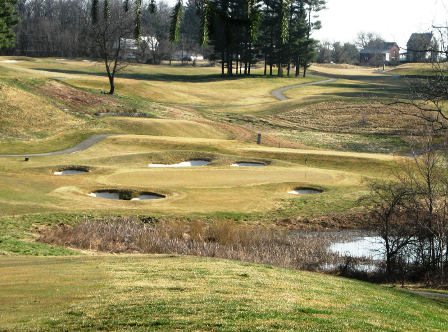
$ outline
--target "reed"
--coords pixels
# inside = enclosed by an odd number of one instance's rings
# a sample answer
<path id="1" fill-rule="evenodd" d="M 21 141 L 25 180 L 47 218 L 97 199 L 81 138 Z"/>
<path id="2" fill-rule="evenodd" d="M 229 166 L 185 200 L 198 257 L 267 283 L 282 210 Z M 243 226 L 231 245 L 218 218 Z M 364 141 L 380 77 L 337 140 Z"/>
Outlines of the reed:
<path id="1" fill-rule="evenodd" d="M 74 227 L 61 224 L 52 227 L 41 232 L 39 241 L 54 244 L 84 249 L 115 253 L 131 253 L 176 254 L 223 258 L 298 269 L 318 270 L 320 265 L 337 262 L 337 255 L 328 251 L 331 240 L 331 236 L 324 233 L 302 234 L 294 234 L 278 228 L 255 226 L 238 225 L 230 221 L 205 224 L 201 221 L 194 221 L 187 223 L 179 221 L 152 222 L 146 223 L 131 217 L 111 217 L 98 221 L 91 221 L 86 216 L 84 221 Z"/>

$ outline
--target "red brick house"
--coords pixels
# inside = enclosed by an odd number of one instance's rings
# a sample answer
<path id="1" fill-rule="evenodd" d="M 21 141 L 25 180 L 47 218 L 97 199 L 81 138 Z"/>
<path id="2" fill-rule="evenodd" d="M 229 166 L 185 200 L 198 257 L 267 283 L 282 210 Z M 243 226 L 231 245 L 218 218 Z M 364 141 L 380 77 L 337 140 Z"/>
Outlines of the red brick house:
<path id="1" fill-rule="evenodd" d="M 379 47 L 375 49 L 362 49 L 360 52 L 360 59 L 359 61 L 361 65 L 370 65 L 377 66 L 385 64 L 394 64 L 398 63 L 399 59 L 399 48 L 396 42 L 386 42 Z"/>

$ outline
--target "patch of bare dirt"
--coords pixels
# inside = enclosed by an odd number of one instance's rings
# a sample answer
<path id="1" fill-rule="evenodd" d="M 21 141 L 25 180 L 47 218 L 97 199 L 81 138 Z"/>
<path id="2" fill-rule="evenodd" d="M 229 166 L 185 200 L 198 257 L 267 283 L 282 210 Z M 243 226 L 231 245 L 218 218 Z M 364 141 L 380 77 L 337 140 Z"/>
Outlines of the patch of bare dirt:
<path id="1" fill-rule="evenodd" d="M 105 98 L 86 92 L 79 90 L 73 88 L 58 82 L 50 81 L 38 88 L 38 92 L 39 91 L 53 98 L 64 102 L 65 103 L 78 107 L 88 106 L 89 107 L 96 107 L 101 106 L 102 109 L 105 106 L 119 106 L 119 104 Z"/>
<path id="2" fill-rule="evenodd" d="M 426 122 L 413 116 L 403 114 L 403 112 L 410 114 L 416 114 L 416 110 L 410 106 L 400 105 L 386 105 L 378 102 L 364 103 L 351 103 L 340 101 L 330 101 L 322 103 L 308 106 L 276 116 L 272 116 L 273 120 L 278 120 L 287 122 L 291 126 L 295 126 L 327 132 L 350 133 L 382 134 L 393 135 L 406 135 L 425 124 Z"/>

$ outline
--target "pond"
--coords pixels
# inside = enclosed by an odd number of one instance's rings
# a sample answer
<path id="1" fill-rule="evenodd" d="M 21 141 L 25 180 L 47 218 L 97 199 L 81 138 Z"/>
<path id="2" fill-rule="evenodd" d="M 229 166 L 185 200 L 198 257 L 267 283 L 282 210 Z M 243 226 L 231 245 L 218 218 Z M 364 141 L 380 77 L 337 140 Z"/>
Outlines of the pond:
<path id="1" fill-rule="evenodd" d="M 381 237 L 377 236 L 370 236 L 358 237 L 356 236 L 349 241 L 337 242 L 331 244 L 329 248 L 330 251 L 337 253 L 341 256 L 348 256 L 356 258 L 361 258 L 363 257 L 375 260 L 384 260 L 384 256 L 382 250 L 384 247 L 384 242 Z"/>

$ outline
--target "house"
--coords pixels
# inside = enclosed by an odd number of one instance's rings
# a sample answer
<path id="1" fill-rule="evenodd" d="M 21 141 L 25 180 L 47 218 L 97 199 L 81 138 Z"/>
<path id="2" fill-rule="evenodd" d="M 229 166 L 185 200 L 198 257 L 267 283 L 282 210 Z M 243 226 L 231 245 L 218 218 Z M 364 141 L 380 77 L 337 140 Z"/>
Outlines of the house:
<path id="1" fill-rule="evenodd" d="M 399 62 L 399 48 L 396 42 L 385 42 L 376 48 L 372 49 L 362 49 L 360 52 L 360 57 L 359 61 L 361 65 L 372 65 L 376 66 L 386 64 L 391 64 Z"/>
<path id="2" fill-rule="evenodd" d="M 199 54 L 200 53 L 190 52 L 190 53 L 186 51 L 182 50 L 180 51 L 178 51 L 173 54 L 173 60 L 176 61 L 183 61 L 181 60 L 187 61 L 202 60 L 204 59 L 203 55 Z"/>
<path id="3" fill-rule="evenodd" d="M 128 39 L 124 38 L 120 39 L 120 45 L 124 51 L 124 57 L 127 59 L 136 59 L 138 51 L 145 50 L 154 51 L 158 48 L 159 43 L 155 37 L 149 36 L 141 36 L 141 42 L 140 47 L 135 39 Z M 118 42 L 114 43 L 114 48 L 118 48 Z"/>
<path id="4" fill-rule="evenodd" d="M 438 44 L 432 33 L 413 33 L 409 39 L 407 43 L 407 52 L 402 55 L 402 61 L 407 62 L 426 62 L 433 61 L 438 59 Z"/>

